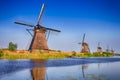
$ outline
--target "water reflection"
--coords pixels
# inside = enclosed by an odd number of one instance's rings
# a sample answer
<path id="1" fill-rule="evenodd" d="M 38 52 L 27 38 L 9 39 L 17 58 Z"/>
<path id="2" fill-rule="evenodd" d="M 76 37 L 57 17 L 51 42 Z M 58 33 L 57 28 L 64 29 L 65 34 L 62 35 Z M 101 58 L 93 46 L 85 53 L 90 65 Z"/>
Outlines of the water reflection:
<path id="1" fill-rule="evenodd" d="M 0 60 L 0 80 L 120 80 L 120 75 L 119 77 L 120 71 L 119 72 L 120 64 L 120 58 L 90 58 L 84 59 L 78 58 L 72 59 L 68 58 L 68 59 L 46 60 L 35 60 L 37 59 L 31 60 Z"/>
<path id="2" fill-rule="evenodd" d="M 106 75 L 101 73 L 100 75 L 99 73 L 98 77 L 96 74 L 91 74 L 87 76 L 89 77 L 84 80 L 91 80 L 89 79 L 94 80 L 110 80 L 109 77 L 108 79 Z"/>
<path id="3" fill-rule="evenodd" d="M 111 80 L 110 77 L 109 79 L 105 73 L 98 73 L 100 74 L 93 73 L 85 74 L 85 69 L 87 72 L 87 68 L 90 66 L 87 64 L 83 64 L 82 67 L 82 69 L 83 80 Z M 100 69 L 100 65 L 102 64 L 98 63 L 98 71 Z M 97 66 L 96 65 L 96 67 L 97 67 Z M 93 69 L 92 68 L 92 70 L 93 70 Z M 82 78 L 80 79 L 81 80 Z"/>
<path id="4" fill-rule="evenodd" d="M 82 70 L 83 78 L 85 78 L 85 71 L 83 70 L 87 69 L 88 65 L 87 64 L 83 64 L 82 66 Z"/>
<path id="5" fill-rule="evenodd" d="M 30 60 L 0 60 L 0 76 L 12 73 L 19 71 L 21 71 L 25 69 L 28 69 L 34 67 L 33 62 Z"/>
<path id="6" fill-rule="evenodd" d="M 34 64 L 35 67 L 31 69 L 31 73 L 32 77 L 33 80 L 44 80 L 45 78 L 46 72 L 46 68 L 44 67 L 46 63 L 46 60 L 31 60 L 35 63 Z"/>

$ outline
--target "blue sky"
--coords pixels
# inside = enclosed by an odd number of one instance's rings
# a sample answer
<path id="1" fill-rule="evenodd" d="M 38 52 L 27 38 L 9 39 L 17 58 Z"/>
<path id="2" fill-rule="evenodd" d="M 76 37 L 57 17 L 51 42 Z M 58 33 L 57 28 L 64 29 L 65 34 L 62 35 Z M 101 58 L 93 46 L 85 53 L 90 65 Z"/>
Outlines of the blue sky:
<path id="1" fill-rule="evenodd" d="M 104 51 L 108 45 L 110 49 L 113 48 L 116 52 L 120 53 L 120 44 L 119 46 L 120 40 L 120 1 L 118 0 L 0 0 L 0 48 L 6 48 L 11 41 L 18 44 L 18 49 L 27 49 L 29 45 L 31 40 L 31 36 L 29 34 L 25 29 L 30 27 L 15 24 L 13 22 L 17 20 L 26 22 L 32 24 L 36 25 L 38 16 L 41 8 L 42 3 L 45 3 L 45 8 L 40 24 L 46 27 L 49 27 L 55 29 L 61 30 L 61 33 L 58 34 L 52 33 L 51 34 L 48 41 L 48 45 L 50 49 L 53 49 L 65 51 L 80 51 L 81 49 L 81 45 L 77 44 L 82 41 L 83 34 L 86 33 L 86 37 L 85 41 L 89 44 L 90 49 L 92 52 L 97 50 L 97 46 L 98 42 L 101 42 L 101 47 L 102 47 Z"/>

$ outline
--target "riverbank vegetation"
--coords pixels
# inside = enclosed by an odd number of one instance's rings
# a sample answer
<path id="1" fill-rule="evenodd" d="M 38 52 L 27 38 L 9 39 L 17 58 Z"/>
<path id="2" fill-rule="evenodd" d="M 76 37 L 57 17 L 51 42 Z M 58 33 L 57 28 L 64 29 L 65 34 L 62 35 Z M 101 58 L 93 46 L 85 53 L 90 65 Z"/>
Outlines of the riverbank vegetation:
<path id="1" fill-rule="evenodd" d="M 115 56 L 120 56 L 120 54 L 118 53 L 116 53 Z"/>
<path id="2" fill-rule="evenodd" d="M 109 52 L 104 52 L 101 54 L 96 53 L 98 52 L 88 53 L 82 53 L 73 51 L 71 52 L 61 52 L 60 50 L 54 51 L 56 50 L 51 50 L 48 52 L 41 51 L 41 50 L 33 52 L 30 52 L 26 50 L 17 50 L 13 51 L 9 50 L 0 49 L 0 59 L 55 59 L 66 58 L 70 57 L 68 58 L 73 57 L 87 58 L 92 57 L 110 57 L 115 55 Z"/>

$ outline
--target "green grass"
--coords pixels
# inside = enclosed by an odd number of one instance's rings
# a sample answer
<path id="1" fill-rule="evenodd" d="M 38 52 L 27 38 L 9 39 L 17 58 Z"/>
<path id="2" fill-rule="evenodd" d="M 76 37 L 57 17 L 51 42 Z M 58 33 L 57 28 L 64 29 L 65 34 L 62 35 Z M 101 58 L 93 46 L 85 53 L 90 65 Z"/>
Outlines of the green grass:
<path id="1" fill-rule="evenodd" d="M 96 53 L 98 52 L 92 52 L 94 53 L 90 53 L 78 54 L 74 55 L 77 57 L 85 58 L 94 57 L 109 57 L 114 56 L 112 53 L 108 52 L 104 52 L 101 54 Z"/>
<path id="2" fill-rule="evenodd" d="M 57 59 L 64 58 L 68 57 L 64 54 L 58 54 L 54 55 L 50 54 L 37 54 L 31 53 L 27 55 L 24 55 L 16 53 L 17 54 L 19 55 L 7 54 L 9 53 L 5 54 L 4 55 L 0 57 L 0 59 Z"/>
<path id="3" fill-rule="evenodd" d="M 18 53 L 14 51 L 13 52 L 11 51 L 5 52 L 0 50 L 0 59 L 58 59 L 72 57 L 88 58 L 91 57 L 108 57 L 115 56 L 111 53 L 107 52 L 103 52 L 102 54 L 98 54 L 97 52 L 91 53 L 78 53 L 74 51 L 66 53 L 55 51 L 57 52 L 53 51 L 55 52 L 45 53 L 40 50 L 37 52 L 33 52 L 23 53 L 25 52 L 21 53 Z"/>

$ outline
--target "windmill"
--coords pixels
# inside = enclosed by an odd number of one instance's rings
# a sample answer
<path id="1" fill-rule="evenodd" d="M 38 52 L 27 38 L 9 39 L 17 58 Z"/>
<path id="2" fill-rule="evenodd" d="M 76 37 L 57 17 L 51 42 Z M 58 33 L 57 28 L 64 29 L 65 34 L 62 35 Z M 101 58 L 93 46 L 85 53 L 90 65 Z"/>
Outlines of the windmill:
<path id="1" fill-rule="evenodd" d="M 88 45 L 85 41 L 84 43 L 85 37 L 85 33 L 84 33 L 82 42 L 78 44 L 82 44 L 82 48 L 81 53 L 85 53 L 90 52 L 90 50 Z"/>
<path id="2" fill-rule="evenodd" d="M 107 45 L 106 53 L 107 52 L 111 51 L 109 50 L 109 46 Z"/>
<path id="3" fill-rule="evenodd" d="M 115 51 L 111 48 L 111 52 L 114 56 Z"/>
<path id="4" fill-rule="evenodd" d="M 39 50 L 39 49 L 42 50 L 48 50 L 49 49 L 47 43 L 46 34 L 45 34 L 48 30 L 48 36 L 49 38 L 50 31 L 58 32 L 62 32 L 60 30 L 56 30 L 51 28 L 44 27 L 40 25 L 40 21 L 44 10 L 44 4 L 42 4 L 42 6 L 38 19 L 37 25 L 33 25 L 22 22 L 15 21 L 17 22 L 14 23 L 26 26 L 34 28 L 31 30 L 35 33 L 32 35 L 29 31 L 29 29 L 26 30 L 31 34 L 32 38 L 32 41 L 31 42 L 28 50 L 30 51 Z"/>
<path id="5" fill-rule="evenodd" d="M 102 42 L 98 42 L 98 45 L 97 50 L 99 54 L 102 54 L 102 47 L 100 47 L 100 43 Z"/>

